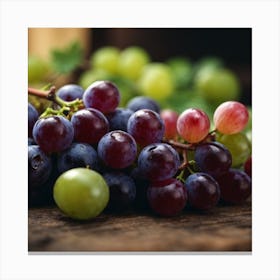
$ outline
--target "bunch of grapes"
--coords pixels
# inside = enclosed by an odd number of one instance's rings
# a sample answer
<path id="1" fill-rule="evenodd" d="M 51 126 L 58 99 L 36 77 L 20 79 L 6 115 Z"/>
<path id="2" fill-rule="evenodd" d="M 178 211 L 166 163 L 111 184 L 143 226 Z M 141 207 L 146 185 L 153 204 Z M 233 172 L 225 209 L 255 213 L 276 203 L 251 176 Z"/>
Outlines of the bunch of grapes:
<path id="1" fill-rule="evenodd" d="M 132 209 L 150 209 L 156 214 L 163 216 L 175 216 L 188 207 L 200 210 L 207 210 L 222 202 L 237 204 L 244 202 L 251 195 L 251 155 L 243 151 L 242 160 L 233 158 L 234 142 L 236 137 L 245 128 L 249 117 L 247 109 L 244 105 L 236 101 L 230 101 L 220 104 L 215 111 L 213 120 L 215 129 L 210 131 L 210 120 L 206 113 L 197 108 L 187 108 L 181 115 L 170 109 L 161 110 L 159 104 L 149 97 L 139 96 L 131 100 L 125 108 L 119 107 L 121 95 L 117 86 L 109 81 L 101 80 L 93 83 L 84 90 L 79 85 L 67 85 L 61 88 L 55 93 L 53 87 L 49 92 L 45 93 L 29 88 L 29 93 L 39 96 L 44 96 L 53 101 L 54 106 L 46 110 L 40 117 L 32 105 L 28 103 L 28 171 L 29 201 L 30 205 L 37 205 L 54 200 L 57 206 L 67 215 L 76 219 L 90 219 L 105 211 L 117 212 Z M 230 149 L 222 141 L 229 143 Z M 217 141 L 218 138 L 227 140 Z"/>

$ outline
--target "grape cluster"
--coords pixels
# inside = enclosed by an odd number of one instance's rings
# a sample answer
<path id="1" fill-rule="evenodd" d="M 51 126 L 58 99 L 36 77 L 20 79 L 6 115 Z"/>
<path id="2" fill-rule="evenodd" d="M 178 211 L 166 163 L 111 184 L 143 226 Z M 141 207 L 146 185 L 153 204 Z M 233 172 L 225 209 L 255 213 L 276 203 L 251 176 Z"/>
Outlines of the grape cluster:
<path id="1" fill-rule="evenodd" d="M 126 108 L 119 107 L 121 95 L 116 85 L 109 81 L 102 80 L 93 82 L 84 92 L 79 86 L 72 84 L 62 87 L 52 99 L 57 104 L 52 108 L 48 108 L 40 117 L 32 105 L 28 103 L 28 169 L 29 201 L 30 205 L 39 205 L 52 199 L 65 214 L 76 219 L 89 219 L 98 215 L 103 211 L 121 211 L 131 209 L 150 209 L 155 213 L 162 216 L 175 216 L 187 208 L 207 210 L 217 205 L 220 201 L 236 204 L 244 202 L 251 195 L 251 153 L 243 147 L 242 160 L 233 157 L 236 138 L 246 126 L 249 118 L 247 108 L 238 101 L 227 101 L 218 106 L 213 117 L 215 129 L 210 131 L 211 122 L 208 116 L 203 110 L 196 108 L 188 108 L 180 114 L 170 109 L 160 110 L 159 104 L 151 98 L 140 96 L 133 99 L 128 103 Z"/>

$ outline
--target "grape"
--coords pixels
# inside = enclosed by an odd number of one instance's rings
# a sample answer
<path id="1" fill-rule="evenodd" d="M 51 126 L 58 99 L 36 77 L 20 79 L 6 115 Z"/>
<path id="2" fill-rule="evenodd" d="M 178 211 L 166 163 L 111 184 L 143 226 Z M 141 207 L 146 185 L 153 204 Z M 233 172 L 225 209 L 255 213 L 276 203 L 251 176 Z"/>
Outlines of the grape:
<path id="1" fill-rule="evenodd" d="M 28 137 L 28 146 L 32 145 L 36 145 L 36 144 L 33 138 Z"/>
<path id="2" fill-rule="evenodd" d="M 225 202 L 235 204 L 240 204 L 244 202 L 251 194 L 251 180 L 249 176 L 244 172 L 240 170 L 234 169 L 230 169 L 225 173 L 218 177 L 216 179 L 220 187 L 221 193 L 221 199 Z"/>
<path id="3" fill-rule="evenodd" d="M 60 175 L 56 181 L 54 187 L 54 199 L 58 207 L 68 216 L 74 219 L 85 220 L 93 218 L 99 215 L 107 205 L 109 200 L 109 189 L 107 183 L 101 175 L 95 171 L 84 168 L 75 168 L 67 171 Z"/>
<path id="4" fill-rule="evenodd" d="M 252 157 L 250 156 L 246 161 L 244 164 L 244 170 L 247 175 L 251 178 L 252 176 Z"/>
<path id="5" fill-rule="evenodd" d="M 70 147 L 74 137 L 74 129 L 72 123 L 65 118 L 61 116 L 49 116 L 49 117 L 38 119 L 33 128 L 33 137 L 35 141 L 41 148 L 44 152 L 49 153 L 56 152 L 60 152 Z"/>
<path id="6" fill-rule="evenodd" d="M 160 113 L 160 107 L 158 103 L 154 100 L 150 98 L 143 96 L 138 96 L 133 98 L 128 102 L 127 107 L 127 108 L 135 112 L 142 109 L 147 109 L 152 110 L 158 113 Z"/>
<path id="7" fill-rule="evenodd" d="M 190 143 L 197 143 L 204 139 L 207 135 L 209 133 L 210 125 L 210 121 L 208 117 L 202 110 L 198 109 L 190 108 L 181 113 L 177 121 L 177 130 L 181 137 Z"/>
<path id="8" fill-rule="evenodd" d="M 209 174 L 215 177 L 227 171 L 231 166 L 232 162 L 232 158 L 230 153 L 227 148 L 223 145 L 217 142 L 207 142 L 209 143 L 204 143 L 197 146 L 195 152 L 195 161 L 198 168 L 201 172 L 204 172 Z"/>
<path id="9" fill-rule="evenodd" d="M 93 69 L 103 70 L 111 74 L 117 74 L 118 70 L 119 57 L 120 53 L 118 49 L 114 47 L 107 46 L 102 48 L 101 48 L 94 52 L 90 60 Z"/>
<path id="10" fill-rule="evenodd" d="M 187 199 L 187 194 L 186 189 L 182 182 L 174 178 L 170 178 L 165 180 L 161 181 L 152 182 L 147 191 L 147 195 L 149 203 L 152 209 L 158 214 L 162 216 L 174 216 L 179 214 L 183 210 L 186 205 Z"/>
<path id="11" fill-rule="evenodd" d="M 111 210 L 120 211 L 129 209 L 132 205 L 135 199 L 136 195 L 136 186 L 132 178 L 120 172 L 111 172 L 109 173 L 105 173 L 103 176 L 109 187 L 110 195 L 109 204 L 108 202 L 107 208 Z"/>
<path id="12" fill-rule="evenodd" d="M 249 114 L 247 109 L 242 103 L 235 101 L 228 101 L 223 103 L 218 106 L 214 113 L 214 124 L 217 130 L 222 133 L 225 134 L 234 134 L 242 131 L 245 127 L 247 123 L 249 118 Z"/>
<path id="13" fill-rule="evenodd" d="M 164 122 L 165 128 L 165 132 L 164 137 L 167 139 L 172 139 L 176 138 L 177 134 L 177 121 L 179 117 L 179 114 L 176 112 L 170 109 L 163 109 L 160 114 L 161 118 Z"/>
<path id="14" fill-rule="evenodd" d="M 238 100 L 240 93 L 240 83 L 235 74 L 231 71 L 227 69 L 219 68 L 221 69 L 211 69 L 210 71 L 206 71 L 200 72 L 195 81 L 195 84 L 198 89 L 200 94 L 204 98 L 209 102 L 215 104 L 215 105 L 228 100 Z"/>
<path id="15" fill-rule="evenodd" d="M 176 173 L 180 164 L 179 155 L 176 150 L 167 144 L 161 143 L 156 143 L 146 146 L 140 153 L 138 159 L 138 166 L 140 171 L 147 179 L 152 180 L 161 181 L 173 177 Z"/>
<path id="16" fill-rule="evenodd" d="M 140 90 L 144 95 L 152 98 L 159 101 L 166 99 L 167 97 L 171 95 L 174 89 L 174 83 L 171 70 L 168 66 L 162 63 L 151 63 L 144 68 L 140 78 L 138 82 Z"/>
<path id="17" fill-rule="evenodd" d="M 97 150 L 98 151 L 98 155 L 103 162 L 108 166 L 115 169 L 120 169 L 125 168 L 131 165 L 134 161 L 136 157 L 137 153 L 137 148 L 136 143 L 133 137 L 125 132 L 120 130 L 116 130 L 108 133 L 103 136 L 99 142 Z"/>
<path id="18" fill-rule="evenodd" d="M 57 163 L 58 173 L 62 173 L 70 169 L 80 167 L 85 167 L 96 170 L 98 169 L 98 162 L 97 153 L 94 149 L 93 147 L 88 144 L 84 143 L 72 143 L 72 144 L 68 149 L 64 151 L 58 156 Z"/>
<path id="19" fill-rule="evenodd" d="M 109 122 L 110 131 L 116 130 L 120 130 L 127 131 L 127 126 L 128 120 L 133 113 L 134 113 L 132 110 L 123 108 L 118 108 L 113 112 L 111 113 L 106 115 L 107 118 Z"/>
<path id="20" fill-rule="evenodd" d="M 216 140 L 224 145 L 230 152 L 232 156 L 232 167 L 239 167 L 244 164 L 244 163 L 250 155 L 251 153 L 251 145 L 245 134 L 241 133 L 235 133 L 237 134 L 225 135 L 217 135 L 217 136 Z"/>
<path id="21" fill-rule="evenodd" d="M 134 180 L 136 187 L 136 196 L 135 200 L 134 205 L 138 210 L 145 210 L 149 209 L 149 206 L 147 198 L 147 190 L 150 184 L 149 180 L 146 179 L 140 171 L 138 167 L 136 167 L 131 171 L 130 175 L 133 180 Z"/>
<path id="22" fill-rule="evenodd" d="M 74 137 L 77 142 L 81 142 L 91 144 L 97 144 L 100 139 L 109 131 L 109 123 L 105 116 L 101 112 L 97 110 L 92 108 L 87 108 L 89 109 L 84 109 L 80 110 L 73 114 L 71 118 L 71 122 L 74 128 Z"/>
<path id="23" fill-rule="evenodd" d="M 132 135 L 135 139 L 137 143 L 142 146 L 145 146 L 152 143 L 159 142 L 163 139 L 164 133 L 164 124 L 162 120 L 159 115 L 155 112 L 151 110 L 145 109 L 136 111 L 128 120 L 127 129 L 128 133 Z"/>
<path id="24" fill-rule="evenodd" d="M 112 83 L 108 81 L 96 81 L 90 85 L 85 91 L 83 95 L 83 101 L 86 108 L 94 108 L 102 112 L 103 113 L 108 113 L 112 112 L 116 109 L 119 104 L 120 100 L 120 94 L 117 87 Z"/>
<path id="25" fill-rule="evenodd" d="M 39 115 L 37 111 L 34 106 L 30 103 L 28 103 L 28 137 L 32 137 L 32 133 L 33 127 L 36 122 L 38 119 Z"/>
<path id="26" fill-rule="evenodd" d="M 52 169 L 52 161 L 50 157 L 43 152 L 41 148 L 37 145 L 31 145 L 29 146 L 28 147 L 28 184 L 30 193 L 34 188 L 35 188 L 43 184 L 47 181 L 50 176 Z"/>
<path id="27" fill-rule="evenodd" d="M 82 87 L 78 85 L 72 84 L 67 84 L 69 85 L 65 85 L 58 90 L 56 94 L 57 94 L 58 97 L 65 101 L 73 101 L 77 99 L 82 99 L 84 91 Z"/>
<path id="28" fill-rule="evenodd" d="M 132 80 L 136 80 L 139 78 L 144 67 L 149 61 L 150 59 L 148 53 L 143 49 L 139 47 L 132 46 L 127 48 L 121 52 L 119 59 L 119 64 L 118 66 L 119 74 L 124 77 Z"/>
<path id="29" fill-rule="evenodd" d="M 220 198 L 220 189 L 218 184 L 216 180 L 211 176 L 205 173 L 200 172 L 189 175 L 185 183 L 187 191 L 188 197 L 188 201 L 191 207 L 201 210 L 207 210 L 215 206 L 218 202 Z"/>

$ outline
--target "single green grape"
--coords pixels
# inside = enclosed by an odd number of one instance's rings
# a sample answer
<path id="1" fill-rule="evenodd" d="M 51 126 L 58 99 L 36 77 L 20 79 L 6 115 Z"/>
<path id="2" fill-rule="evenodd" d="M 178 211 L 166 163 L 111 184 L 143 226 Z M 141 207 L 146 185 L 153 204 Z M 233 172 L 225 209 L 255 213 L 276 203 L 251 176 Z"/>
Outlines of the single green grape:
<path id="1" fill-rule="evenodd" d="M 79 80 L 79 84 L 85 89 L 94 82 L 98 80 L 110 80 L 111 76 L 109 73 L 101 69 L 97 69 L 93 70 L 91 69 L 82 73 Z"/>
<path id="2" fill-rule="evenodd" d="M 162 63 L 150 63 L 144 68 L 138 84 L 140 90 L 144 95 L 159 101 L 166 99 L 168 96 L 172 95 L 174 88 L 174 83 L 171 70 L 168 66 Z"/>
<path id="3" fill-rule="evenodd" d="M 28 83 L 31 84 L 43 82 L 47 82 L 45 81 L 50 72 L 50 67 L 48 63 L 39 57 L 35 56 L 30 56 L 28 59 Z"/>
<path id="4" fill-rule="evenodd" d="M 213 70 L 205 71 L 200 75 L 196 77 L 195 84 L 196 87 L 199 91 L 200 95 L 206 99 L 207 101 L 217 105 L 223 102 L 230 100 L 238 100 L 240 95 L 240 83 L 236 75 L 231 71 L 227 69 L 217 69 Z"/>
<path id="5" fill-rule="evenodd" d="M 117 74 L 118 70 L 119 57 L 120 53 L 119 49 L 114 47 L 113 47 L 108 46 L 106 47 L 101 48 L 94 52 L 90 60 L 93 69 L 100 69 L 105 71 L 111 74 Z"/>
<path id="6" fill-rule="evenodd" d="M 230 152 L 232 156 L 232 167 L 239 167 L 248 159 L 251 154 L 251 144 L 246 135 L 245 134 L 240 132 L 240 133 L 233 134 L 229 135 L 217 134 L 216 140 L 226 146 Z"/>
<path id="7" fill-rule="evenodd" d="M 139 47 L 133 46 L 134 47 L 129 47 L 122 51 L 119 58 L 119 63 L 118 67 L 119 67 L 118 71 L 120 75 L 121 76 L 128 79 L 133 80 L 137 80 L 140 76 L 143 69 L 145 65 L 147 65 L 150 60 L 150 58 L 147 52 L 143 49 Z"/>
<path id="8" fill-rule="evenodd" d="M 74 219 L 85 220 L 93 218 L 99 215 L 107 205 L 109 200 L 109 189 L 107 184 L 101 175 L 95 171 L 85 168 L 75 168 L 67 171 L 60 175 L 56 181 L 54 187 L 54 199 L 58 207 L 68 216 Z"/>

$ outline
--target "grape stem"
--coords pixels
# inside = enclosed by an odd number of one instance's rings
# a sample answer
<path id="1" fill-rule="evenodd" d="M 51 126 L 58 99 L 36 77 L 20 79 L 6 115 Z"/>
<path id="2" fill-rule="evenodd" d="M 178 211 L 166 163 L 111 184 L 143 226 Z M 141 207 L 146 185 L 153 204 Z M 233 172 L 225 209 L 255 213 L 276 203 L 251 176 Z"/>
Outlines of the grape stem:
<path id="1" fill-rule="evenodd" d="M 172 140 L 165 140 L 162 142 L 169 144 L 174 147 L 184 150 L 194 150 L 195 146 L 192 144 L 185 144 Z"/>

